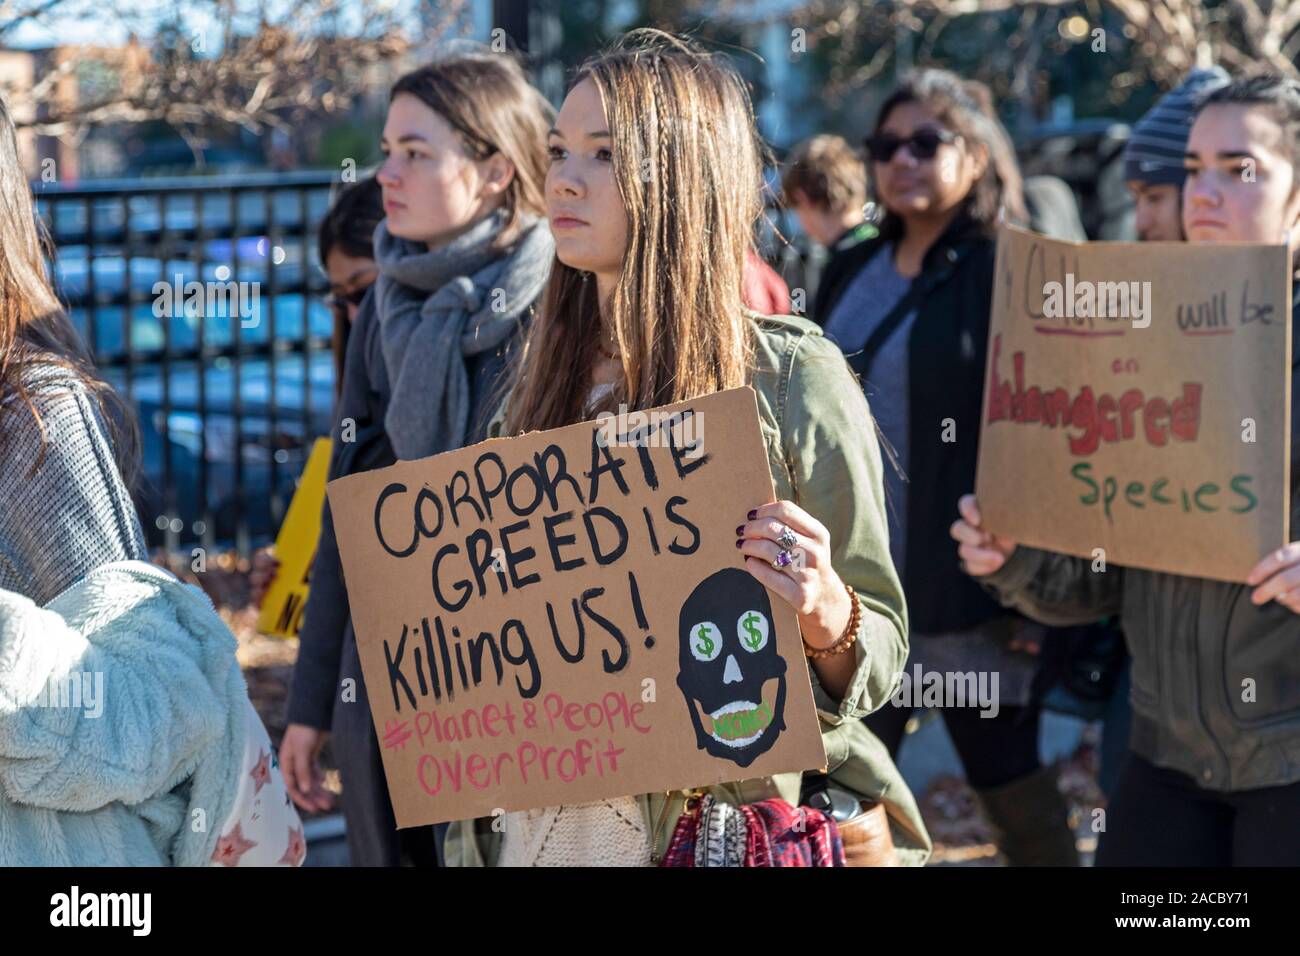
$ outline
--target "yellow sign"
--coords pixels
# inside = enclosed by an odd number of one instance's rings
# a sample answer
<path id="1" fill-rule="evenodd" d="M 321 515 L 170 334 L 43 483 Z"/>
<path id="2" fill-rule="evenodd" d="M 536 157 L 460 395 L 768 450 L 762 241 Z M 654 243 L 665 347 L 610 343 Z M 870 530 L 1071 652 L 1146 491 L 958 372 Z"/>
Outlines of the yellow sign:
<path id="1" fill-rule="evenodd" d="M 321 518 L 331 447 L 331 439 L 321 438 L 316 440 L 299 481 L 298 486 L 276 540 L 275 555 L 280 565 L 276 578 L 270 586 L 263 602 L 257 626 L 259 631 L 272 636 L 293 637 L 298 633 L 309 589 L 309 578 L 316 551 L 321 528 Z"/>

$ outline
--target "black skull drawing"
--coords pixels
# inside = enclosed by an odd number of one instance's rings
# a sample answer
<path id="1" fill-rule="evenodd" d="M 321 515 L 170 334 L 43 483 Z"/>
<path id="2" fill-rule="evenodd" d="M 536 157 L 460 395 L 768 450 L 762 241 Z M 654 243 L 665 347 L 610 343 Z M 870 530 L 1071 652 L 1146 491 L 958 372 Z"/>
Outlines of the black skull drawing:
<path id="1" fill-rule="evenodd" d="M 778 654 L 769 597 L 765 588 L 747 571 L 728 567 L 709 576 L 697 586 L 682 605 L 679 623 L 680 660 L 678 683 L 689 708 L 699 747 L 712 755 L 732 761 L 744 768 L 772 747 L 785 725 L 783 719 L 786 661 Z"/>

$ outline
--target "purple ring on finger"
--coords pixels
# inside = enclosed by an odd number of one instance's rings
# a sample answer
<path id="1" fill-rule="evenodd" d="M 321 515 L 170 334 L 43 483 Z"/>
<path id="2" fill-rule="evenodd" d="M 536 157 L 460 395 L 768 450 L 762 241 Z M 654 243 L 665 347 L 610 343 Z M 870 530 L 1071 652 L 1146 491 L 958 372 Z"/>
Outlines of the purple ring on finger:
<path id="1" fill-rule="evenodd" d="M 783 549 L 778 552 L 775 559 L 771 562 L 773 567 L 779 570 L 788 567 L 791 563 L 791 555 L 789 550 Z"/>

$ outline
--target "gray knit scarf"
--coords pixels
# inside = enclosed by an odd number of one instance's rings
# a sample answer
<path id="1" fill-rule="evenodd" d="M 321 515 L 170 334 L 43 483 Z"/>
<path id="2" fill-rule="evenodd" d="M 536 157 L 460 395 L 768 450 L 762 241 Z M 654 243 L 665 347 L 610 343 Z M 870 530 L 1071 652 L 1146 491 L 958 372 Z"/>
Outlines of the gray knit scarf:
<path id="1" fill-rule="evenodd" d="M 548 275 L 555 247 L 546 222 L 528 216 L 518 240 L 503 253 L 491 246 L 507 220 L 500 209 L 452 241 L 435 249 L 390 235 L 383 220 L 374 234 L 375 257 L 380 272 L 374 292 L 382 349 L 392 391 L 384 422 L 397 458 L 411 460 L 462 447 L 468 442 L 473 414 L 470 363 L 477 355 L 495 350 L 522 328 L 523 313 L 538 299 Z"/>

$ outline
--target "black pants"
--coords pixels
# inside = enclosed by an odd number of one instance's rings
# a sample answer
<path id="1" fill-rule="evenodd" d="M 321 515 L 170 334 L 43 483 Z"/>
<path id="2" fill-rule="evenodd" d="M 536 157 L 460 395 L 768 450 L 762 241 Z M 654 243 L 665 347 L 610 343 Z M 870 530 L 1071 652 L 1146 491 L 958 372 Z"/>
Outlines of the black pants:
<path id="1" fill-rule="evenodd" d="M 979 707 L 941 708 L 940 713 L 962 763 L 968 782 L 976 789 L 993 788 L 1025 777 L 1040 768 L 1038 745 L 1040 711 L 1037 707 L 1003 707 L 992 717 L 981 717 Z M 896 706 L 891 699 L 864 720 L 867 726 L 886 746 L 896 761 L 907 721 L 912 713 L 912 707 Z"/>
<path id="2" fill-rule="evenodd" d="M 434 827 L 426 826 L 398 830 L 388 792 L 379 743 L 374 728 L 353 631 L 350 626 L 345 635 L 339 679 L 354 678 L 357 693 L 355 701 L 337 701 L 334 708 L 331 742 L 332 751 L 340 772 L 343 789 L 342 808 L 345 817 L 350 866 L 362 867 L 394 867 L 407 863 L 419 867 L 439 866 L 440 857 Z"/>
<path id="3" fill-rule="evenodd" d="M 1096 865 L 1115 867 L 1135 866 L 1204 867 L 1247 866 L 1300 866 L 1300 783 L 1227 793 L 1202 789 L 1191 776 L 1156 766 L 1130 751 L 1106 815 L 1106 826 L 1100 837 Z"/>

